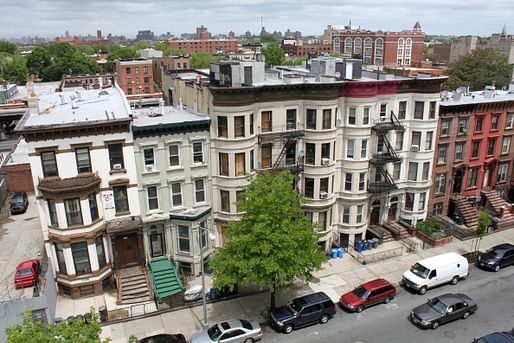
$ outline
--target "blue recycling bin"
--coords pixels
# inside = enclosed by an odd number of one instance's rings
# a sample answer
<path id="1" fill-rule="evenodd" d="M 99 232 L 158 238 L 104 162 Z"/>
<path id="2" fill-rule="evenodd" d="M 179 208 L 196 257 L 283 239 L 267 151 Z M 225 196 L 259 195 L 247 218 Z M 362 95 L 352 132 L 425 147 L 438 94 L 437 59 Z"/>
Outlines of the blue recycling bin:
<path id="1" fill-rule="evenodd" d="M 340 246 L 337 250 L 337 254 L 338 258 L 342 258 L 344 255 L 344 249 L 341 247 Z"/>
<path id="2" fill-rule="evenodd" d="M 338 249 L 336 248 L 332 248 L 331 251 L 331 257 L 332 259 L 336 259 L 338 255 Z"/>
<path id="3" fill-rule="evenodd" d="M 368 250 L 369 246 L 369 244 L 367 240 L 363 240 L 362 243 L 363 244 L 362 249 L 363 251 Z"/>
<path id="4" fill-rule="evenodd" d="M 354 245 L 354 249 L 358 252 L 362 251 L 362 245 L 361 241 L 355 241 Z"/>
<path id="5" fill-rule="evenodd" d="M 218 298 L 219 294 L 218 289 L 216 288 L 210 288 L 210 298 L 213 299 L 213 300 Z"/>

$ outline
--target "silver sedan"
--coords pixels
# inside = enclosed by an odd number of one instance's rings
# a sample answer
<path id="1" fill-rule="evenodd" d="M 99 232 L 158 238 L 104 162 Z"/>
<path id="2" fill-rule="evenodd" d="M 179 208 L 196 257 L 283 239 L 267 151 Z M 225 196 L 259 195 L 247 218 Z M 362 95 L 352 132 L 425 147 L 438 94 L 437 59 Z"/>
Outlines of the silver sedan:
<path id="1" fill-rule="evenodd" d="M 191 338 L 190 343 L 234 343 L 238 342 L 251 343 L 261 339 L 263 335 L 261 328 L 256 320 L 249 321 L 242 319 L 232 319 L 215 324 L 206 330 L 195 333 Z"/>

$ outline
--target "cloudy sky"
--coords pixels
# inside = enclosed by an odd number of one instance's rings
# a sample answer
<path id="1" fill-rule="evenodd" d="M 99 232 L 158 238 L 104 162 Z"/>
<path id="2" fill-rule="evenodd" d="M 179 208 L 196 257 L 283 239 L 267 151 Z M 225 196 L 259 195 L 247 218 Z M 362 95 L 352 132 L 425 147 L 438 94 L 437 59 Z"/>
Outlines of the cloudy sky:
<path id="1" fill-rule="evenodd" d="M 17 37 L 25 35 L 49 37 L 61 35 L 67 30 L 73 35 L 95 34 L 98 28 L 105 34 L 135 36 L 138 30 L 149 29 L 158 34 L 169 32 L 176 34 L 195 31 L 196 27 L 203 24 L 213 33 L 227 33 L 232 30 L 238 35 L 248 31 L 259 33 L 261 16 L 267 32 L 293 30 L 298 30 L 305 34 L 321 34 L 328 24 L 337 25 L 347 24 L 351 20 L 352 24 L 372 30 L 398 31 L 411 28 L 418 19 L 426 34 L 445 34 L 458 35 L 469 34 L 486 36 L 500 32 L 503 25 L 507 24 L 508 33 L 514 34 L 514 0 L 469 0 L 465 1 L 449 0 L 359 0 L 355 1 L 333 0 L 149 0 L 0 0 L 0 37 Z"/>

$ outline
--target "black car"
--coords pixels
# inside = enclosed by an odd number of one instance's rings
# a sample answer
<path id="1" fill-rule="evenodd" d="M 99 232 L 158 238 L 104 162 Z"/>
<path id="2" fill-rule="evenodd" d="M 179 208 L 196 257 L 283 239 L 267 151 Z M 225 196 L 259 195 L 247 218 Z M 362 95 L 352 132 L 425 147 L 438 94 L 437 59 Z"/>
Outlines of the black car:
<path id="1" fill-rule="evenodd" d="M 410 319 L 416 324 L 424 328 L 428 328 L 437 329 L 441 323 L 442 324 L 458 319 L 467 319 L 472 314 L 477 311 L 477 303 L 464 294 L 444 294 L 435 298 L 429 299 L 427 303 L 419 306 L 413 309 L 410 314 Z"/>
<path id="2" fill-rule="evenodd" d="M 143 338 L 138 341 L 138 343 L 186 343 L 186 340 L 184 335 L 180 334 L 158 334 L 156 335 L 150 336 Z"/>
<path id="3" fill-rule="evenodd" d="M 11 214 L 24 213 L 26 210 L 28 206 L 28 197 L 26 192 L 18 192 L 14 193 L 10 201 L 10 208 Z"/>
<path id="4" fill-rule="evenodd" d="M 293 329 L 313 324 L 318 322 L 322 324 L 327 323 L 330 318 L 336 313 L 336 307 L 332 300 L 323 292 L 319 292 L 297 298 L 293 300 L 286 305 L 272 310 L 271 315 L 272 326 L 285 333 L 291 333 Z"/>
<path id="5" fill-rule="evenodd" d="M 514 264 L 514 245 L 509 243 L 502 243 L 504 244 L 497 245 L 489 249 L 483 254 L 478 257 L 477 265 L 480 267 L 493 270 L 497 272 L 502 268 L 506 266 Z"/>
<path id="6" fill-rule="evenodd" d="M 512 332 L 495 332 L 474 340 L 473 343 L 514 343 L 514 330 L 513 328 Z"/>

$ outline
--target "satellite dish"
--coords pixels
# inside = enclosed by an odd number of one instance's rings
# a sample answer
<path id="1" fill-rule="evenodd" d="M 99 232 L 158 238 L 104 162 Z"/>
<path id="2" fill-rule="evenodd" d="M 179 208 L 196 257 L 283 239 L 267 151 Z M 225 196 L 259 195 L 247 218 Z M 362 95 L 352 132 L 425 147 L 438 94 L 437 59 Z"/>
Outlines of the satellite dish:
<path id="1" fill-rule="evenodd" d="M 460 94 L 465 94 L 467 90 L 467 88 L 462 86 L 460 88 L 459 86 L 456 90 L 457 93 Z"/>

